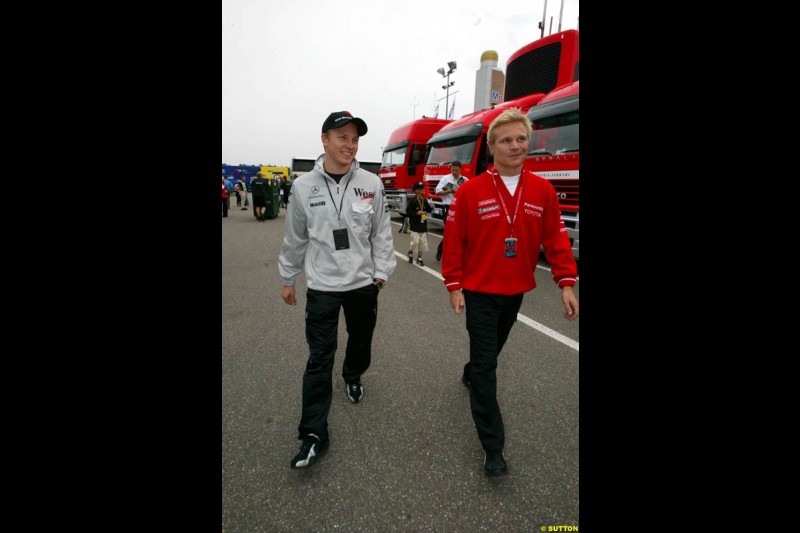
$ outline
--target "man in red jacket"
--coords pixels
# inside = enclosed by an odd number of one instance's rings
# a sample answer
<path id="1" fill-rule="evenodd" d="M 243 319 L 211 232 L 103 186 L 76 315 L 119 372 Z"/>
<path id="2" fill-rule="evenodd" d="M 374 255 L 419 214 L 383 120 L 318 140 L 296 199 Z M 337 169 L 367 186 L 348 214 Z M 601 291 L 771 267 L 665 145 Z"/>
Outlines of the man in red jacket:
<path id="1" fill-rule="evenodd" d="M 470 340 L 470 359 L 463 369 L 462 382 L 470 388 L 470 400 L 473 419 L 485 454 L 484 469 L 489 477 L 507 474 L 507 464 L 503 454 L 505 434 L 503 422 L 496 396 L 497 387 L 496 378 L 497 359 L 515 321 L 525 293 L 536 287 L 534 275 L 541 245 L 552 270 L 553 280 L 561 288 L 566 320 L 575 320 L 579 315 L 578 302 L 573 290 L 577 275 L 577 267 L 561 215 L 555 190 L 549 181 L 523 169 L 531 133 L 531 122 L 519 109 L 512 108 L 499 115 L 490 125 L 487 135 L 488 147 L 495 160 L 485 172 L 463 184 L 458 191 L 447 215 L 441 272 L 450 296 L 450 303 L 456 314 L 461 314 L 466 307 L 466 326 Z"/>

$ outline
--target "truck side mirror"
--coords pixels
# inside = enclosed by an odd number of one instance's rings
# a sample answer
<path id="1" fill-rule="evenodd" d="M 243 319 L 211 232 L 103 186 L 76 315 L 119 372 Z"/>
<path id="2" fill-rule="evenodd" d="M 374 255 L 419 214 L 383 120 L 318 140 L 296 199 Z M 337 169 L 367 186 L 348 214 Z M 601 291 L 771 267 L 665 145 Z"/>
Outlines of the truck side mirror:
<path id="1" fill-rule="evenodd" d="M 416 173 L 416 165 L 412 162 L 410 162 L 408 166 L 408 168 L 407 172 L 408 176 L 414 176 Z"/>

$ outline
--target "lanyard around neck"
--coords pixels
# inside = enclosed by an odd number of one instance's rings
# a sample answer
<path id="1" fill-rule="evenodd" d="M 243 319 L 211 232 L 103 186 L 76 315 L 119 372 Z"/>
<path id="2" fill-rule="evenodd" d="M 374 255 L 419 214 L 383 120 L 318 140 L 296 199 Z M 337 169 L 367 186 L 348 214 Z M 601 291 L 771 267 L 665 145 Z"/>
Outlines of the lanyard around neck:
<path id="1" fill-rule="evenodd" d="M 344 201 L 344 197 L 347 188 L 352 178 L 352 172 L 350 178 L 349 176 L 342 193 L 342 199 L 340 204 L 337 210 L 334 198 L 333 197 L 329 185 L 327 181 L 327 177 L 323 175 L 323 181 L 324 181 L 333 205 L 335 210 L 337 213 L 337 221 L 341 229 L 341 223 L 340 216 Z"/>
<path id="2" fill-rule="evenodd" d="M 510 229 L 510 235 L 513 236 L 514 226 L 518 213 L 520 202 L 521 203 L 524 171 L 520 172 L 519 182 L 514 195 L 517 197 L 516 204 L 513 215 L 513 219 L 508 212 L 503 197 L 498 188 L 496 180 L 501 177 L 495 170 L 491 174 L 493 178 L 493 182 L 503 210 L 506 216 Z"/>

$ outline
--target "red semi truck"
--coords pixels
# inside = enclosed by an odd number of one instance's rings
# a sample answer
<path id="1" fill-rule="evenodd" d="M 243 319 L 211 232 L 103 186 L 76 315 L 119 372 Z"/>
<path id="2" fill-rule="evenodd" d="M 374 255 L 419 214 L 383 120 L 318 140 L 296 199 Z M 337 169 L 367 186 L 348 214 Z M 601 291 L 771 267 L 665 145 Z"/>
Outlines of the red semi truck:
<path id="1" fill-rule="evenodd" d="M 579 30 L 566 30 L 534 41 L 512 54 L 507 62 L 504 95 L 506 99 L 514 99 L 528 94 L 541 93 L 548 94 L 560 86 L 579 80 Z"/>
<path id="2" fill-rule="evenodd" d="M 399 212 L 404 212 L 409 199 L 415 196 L 412 189 L 413 184 L 423 179 L 425 164 L 428 157 L 428 142 L 432 135 L 453 120 L 430 118 L 421 118 L 408 123 L 395 130 L 391 135 L 386 146 L 383 151 L 381 166 L 378 174 L 383 183 L 389 210 Z"/>
<path id="3" fill-rule="evenodd" d="M 528 155 L 523 167 L 552 182 L 558 196 L 563 219 L 567 228 L 574 257 L 579 259 L 579 82 L 577 81 L 552 91 L 535 106 L 531 108 L 527 115 L 532 124 L 532 133 Z"/>

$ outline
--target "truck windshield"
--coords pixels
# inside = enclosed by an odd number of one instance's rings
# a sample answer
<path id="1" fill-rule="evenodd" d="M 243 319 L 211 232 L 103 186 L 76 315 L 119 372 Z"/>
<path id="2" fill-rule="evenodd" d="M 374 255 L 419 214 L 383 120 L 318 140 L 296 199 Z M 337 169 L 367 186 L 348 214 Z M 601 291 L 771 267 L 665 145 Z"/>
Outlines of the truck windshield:
<path id="1" fill-rule="evenodd" d="M 450 163 L 457 160 L 463 163 L 468 163 L 472 161 L 476 143 L 475 137 L 461 137 L 434 144 L 428 157 L 427 164 L 441 164 Z"/>
<path id="2" fill-rule="evenodd" d="M 537 118 L 532 124 L 533 128 L 528 155 L 550 155 L 579 152 L 579 111 L 571 112 L 548 117 Z"/>
<path id="3" fill-rule="evenodd" d="M 400 165 L 404 165 L 407 150 L 407 146 L 405 146 L 391 151 L 387 151 L 383 153 L 382 161 L 381 166 L 386 167 Z"/>

